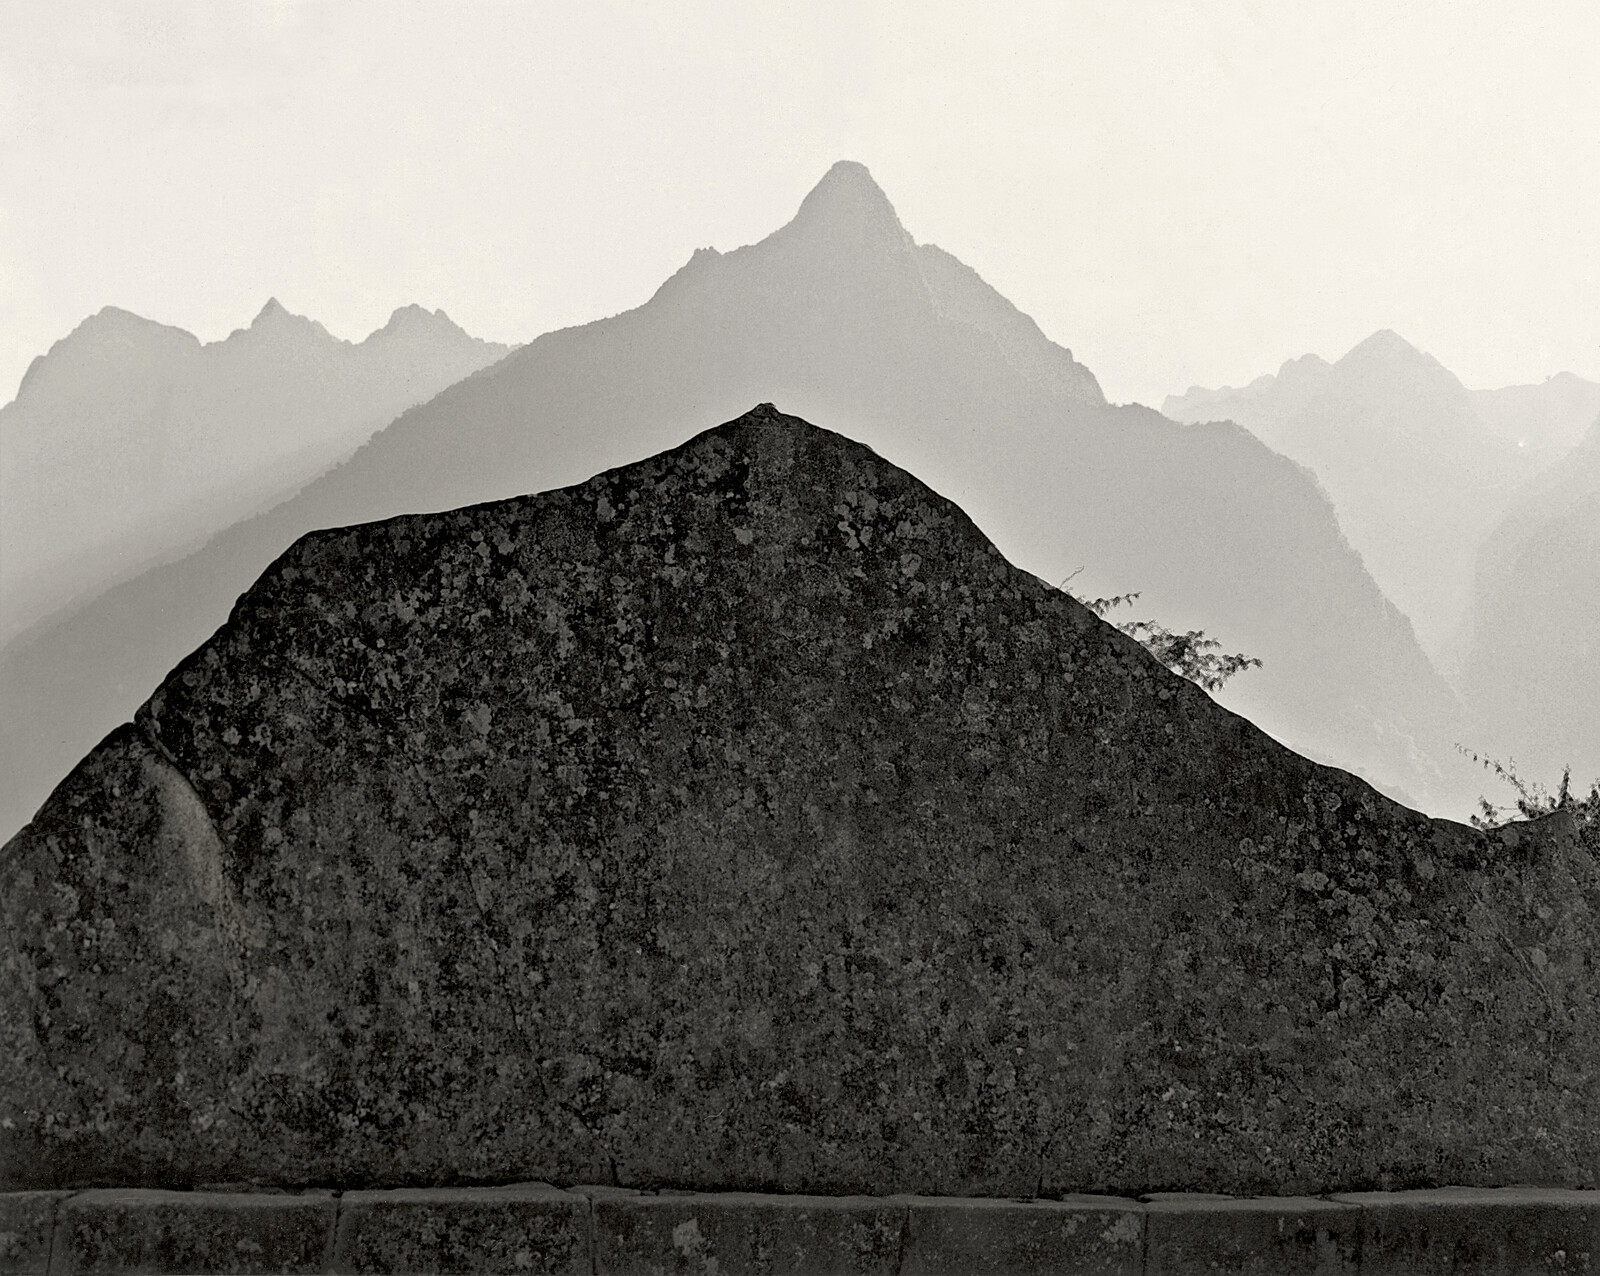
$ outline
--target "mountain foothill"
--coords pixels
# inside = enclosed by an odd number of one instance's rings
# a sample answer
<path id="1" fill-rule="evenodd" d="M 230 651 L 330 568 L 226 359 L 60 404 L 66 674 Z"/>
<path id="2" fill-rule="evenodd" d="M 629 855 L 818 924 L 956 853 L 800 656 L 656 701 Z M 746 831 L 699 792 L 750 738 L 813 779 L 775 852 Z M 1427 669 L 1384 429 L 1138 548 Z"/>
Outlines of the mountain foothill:
<path id="1" fill-rule="evenodd" d="M 1492 750 L 1518 739 L 1516 723 L 1479 714 L 1504 671 L 1481 651 L 1518 613 L 1495 613 L 1472 569 L 1478 543 L 1495 544 L 1514 594 L 1525 557 L 1568 553 L 1592 521 L 1575 461 L 1558 459 L 1588 392 L 1573 378 L 1484 401 L 1392 334 L 1379 334 L 1334 366 L 1306 360 L 1242 391 L 1192 392 L 1167 410 L 1107 402 L 1093 373 L 950 252 L 914 240 L 865 167 L 839 162 L 805 198 L 792 220 L 757 243 L 728 252 L 701 247 L 637 309 L 542 336 L 508 353 L 460 335 L 449 386 L 399 388 L 394 362 L 369 378 L 371 410 L 332 441 L 333 393 L 300 410 L 285 395 L 325 393 L 303 374 L 231 384 L 260 408 L 252 420 L 306 427 L 270 461 L 241 460 L 226 516 L 176 530 L 143 572 L 86 586 L 0 649 L 0 835 L 20 827 L 95 743 L 129 720 L 171 669 L 225 623 L 239 596 L 303 535 L 322 529 L 443 511 L 559 488 L 668 449 L 765 401 L 865 444 L 961 507 L 1012 563 L 1088 598 L 1138 591 L 1137 609 L 1177 632 L 1200 630 L 1263 661 L 1216 693 L 1218 701 L 1306 757 L 1349 770 L 1387 795 L 1434 814 L 1463 818 L 1490 782 L 1456 745 Z M 94 326 L 121 325 L 149 346 L 104 372 L 132 386 L 120 410 L 152 422 L 174 374 L 150 370 L 222 357 L 175 330 L 105 311 L 30 370 L 11 416 L 50 387 L 51 361 Z M 1441 518 L 1451 547 L 1419 578 L 1414 547 L 1377 545 L 1385 508 L 1410 491 L 1410 520 Z M 1522 507 L 1504 475 L 1545 482 L 1570 473 L 1569 523 L 1548 527 L 1545 501 L 1502 535 Z M 1404 484 L 1360 455 L 1383 430 L 1406 426 L 1400 447 L 1421 476 Z M 295 342 L 331 341 L 319 327 L 270 306 L 250 329 L 292 328 Z M 218 455 L 243 457 L 258 441 L 216 440 Z M 60 394 L 96 384 L 62 367 Z M 1369 414 L 1333 442 L 1344 408 Z M 1279 401 L 1312 404 L 1297 417 L 1278 412 Z M 383 333 L 340 353 L 352 360 Z"/>

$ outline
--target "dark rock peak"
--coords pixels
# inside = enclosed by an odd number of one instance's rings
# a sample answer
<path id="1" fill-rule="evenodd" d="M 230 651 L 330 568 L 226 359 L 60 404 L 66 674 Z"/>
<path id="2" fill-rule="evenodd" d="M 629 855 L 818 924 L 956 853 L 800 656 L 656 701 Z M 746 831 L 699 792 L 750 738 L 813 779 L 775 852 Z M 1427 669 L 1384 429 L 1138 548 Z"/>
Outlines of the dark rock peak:
<path id="1" fill-rule="evenodd" d="M 0 1187 L 239 1181 L 356 1187 L 484 1179 L 849 1192 L 1046 1196 L 1082 1189 L 1318 1192 L 1465 1174 L 1587 1181 L 1597 1156 L 1594 1088 L 1528 1085 L 1559 1049 L 1563 1077 L 1595 1074 L 1594 1026 L 1559 1009 L 1594 1004 L 1584 897 L 1542 848 L 1421 816 L 1279 746 L 1051 585 L 1008 564 L 959 507 L 867 447 L 762 405 L 667 452 L 543 494 L 305 535 L 246 591 L 226 624 L 78 767 L 0 856 Z M 1550 955 L 1539 997 L 1495 942 L 1510 927 Z"/>

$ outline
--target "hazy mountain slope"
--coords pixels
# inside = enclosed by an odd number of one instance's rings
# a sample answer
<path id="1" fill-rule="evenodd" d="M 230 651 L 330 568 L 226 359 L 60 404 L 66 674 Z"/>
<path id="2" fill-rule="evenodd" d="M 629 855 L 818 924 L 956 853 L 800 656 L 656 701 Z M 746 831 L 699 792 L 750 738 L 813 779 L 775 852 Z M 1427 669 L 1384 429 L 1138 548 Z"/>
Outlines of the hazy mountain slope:
<path id="1" fill-rule="evenodd" d="M 1600 419 L 1595 420 L 1583 442 L 1561 464 L 1528 483 L 1484 545 L 1479 557 L 1468 660 L 1462 685 L 1481 731 L 1516 759 L 1523 778 L 1553 785 L 1564 766 L 1572 765 L 1575 782 L 1585 784 L 1600 776 L 1600 537 Z"/>
<path id="2" fill-rule="evenodd" d="M 441 313 L 406 306 L 359 345 L 335 339 L 320 325 L 269 302 L 250 326 L 205 346 L 190 334 L 111 307 L 90 318 L 31 365 L 14 401 L 0 410 L 0 635 L 9 635 L 39 616 L 258 511 L 341 459 L 400 412 L 504 355 L 508 347 L 472 339 Z"/>
<path id="3" fill-rule="evenodd" d="M 1486 426 L 1476 412 L 1473 397 L 1449 371 L 1390 331 L 1380 331 L 1332 365 L 1313 355 L 1285 363 L 1277 376 L 1263 376 L 1242 389 L 1202 390 L 1167 398 L 1163 410 L 1177 421 L 1235 420 L 1274 448 L 1311 469 L 1332 499 L 1341 527 L 1382 589 L 1410 619 L 1424 648 L 1437 657 L 1444 653 L 1468 608 L 1475 554 L 1519 482 L 1533 471 L 1535 460 Z"/>
<path id="4" fill-rule="evenodd" d="M 758 244 L 725 254 L 702 249 L 642 307 L 613 318 L 547 335 L 402 416 L 346 462 L 276 509 L 220 536 L 200 554 L 120 588 L 65 621 L 29 635 L 0 657 L 0 693 L 12 707 L 5 739 L 6 817 L 19 825 L 80 756 L 139 703 L 177 660 L 222 622 L 234 598 L 299 535 L 313 528 L 453 507 L 565 485 L 680 443 L 710 420 L 730 420 L 759 402 L 834 425 L 959 502 L 1014 561 L 1054 582 L 1084 566 L 1075 586 L 1091 593 L 1141 589 L 1141 610 L 1176 628 L 1202 627 L 1267 663 L 1237 680 L 1224 701 L 1296 749 L 1354 768 L 1434 809 L 1461 814 L 1482 783 L 1464 764 L 1454 775 L 1457 703 L 1340 535 L 1331 508 L 1302 470 L 1234 425 L 1182 427 L 1143 407 L 1107 407 L 1092 377 L 970 273 L 912 242 L 864 168 L 842 163 L 806 198 L 795 220 Z"/>
<path id="5" fill-rule="evenodd" d="M 1600 383 L 1584 380 L 1569 372 L 1561 372 L 1540 383 L 1471 392 L 1473 404 L 1485 423 L 1502 436 L 1527 448 L 1556 454 L 1577 445 L 1600 411 Z"/>

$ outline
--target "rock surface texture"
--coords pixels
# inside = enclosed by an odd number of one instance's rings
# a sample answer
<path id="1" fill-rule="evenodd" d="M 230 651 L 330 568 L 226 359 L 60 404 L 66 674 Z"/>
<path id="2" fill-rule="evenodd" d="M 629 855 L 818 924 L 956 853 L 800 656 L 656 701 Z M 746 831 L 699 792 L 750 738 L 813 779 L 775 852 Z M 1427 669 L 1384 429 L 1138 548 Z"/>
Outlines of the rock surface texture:
<path id="1" fill-rule="evenodd" d="M 305 536 L 241 599 L 227 624 L 80 765 L 0 857 L 0 1188 L 264 1183 L 359 1188 L 531 1180 L 791 1191 L 1017 1195 L 1167 1189 L 1288 1192 L 1517 1181 L 1592 1187 L 1600 1157 L 1593 861 L 1554 823 L 1491 836 L 1403 809 L 1350 776 L 1289 753 L 1057 590 L 1008 564 L 957 507 L 867 449 L 765 406 L 659 456 L 557 492 Z"/>

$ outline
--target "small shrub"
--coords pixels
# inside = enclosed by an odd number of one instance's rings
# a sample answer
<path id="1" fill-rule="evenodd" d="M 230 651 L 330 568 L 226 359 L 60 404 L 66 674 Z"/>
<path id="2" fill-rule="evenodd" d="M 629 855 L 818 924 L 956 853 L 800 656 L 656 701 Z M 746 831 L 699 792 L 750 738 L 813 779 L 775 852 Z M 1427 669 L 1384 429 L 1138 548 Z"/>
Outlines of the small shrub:
<path id="1" fill-rule="evenodd" d="M 1252 667 L 1262 667 L 1262 660 L 1238 653 L 1219 654 L 1221 643 L 1198 629 L 1177 635 L 1153 620 L 1135 620 L 1118 624 L 1117 628 L 1140 643 L 1168 668 L 1211 692 L 1217 691 L 1234 675 Z M 1105 618 L 1107 613 L 1118 607 L 1132 604 L 1140 595 L 1135 592 L 1106 598 L 1087 599 L 1075 597 L 1098 616 Z M 1066 587 L 1070 577 L 1059 586 L 1070 594 Z"/>

